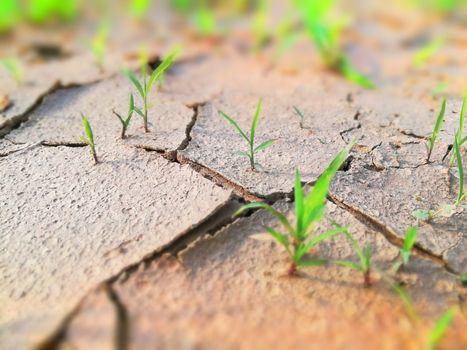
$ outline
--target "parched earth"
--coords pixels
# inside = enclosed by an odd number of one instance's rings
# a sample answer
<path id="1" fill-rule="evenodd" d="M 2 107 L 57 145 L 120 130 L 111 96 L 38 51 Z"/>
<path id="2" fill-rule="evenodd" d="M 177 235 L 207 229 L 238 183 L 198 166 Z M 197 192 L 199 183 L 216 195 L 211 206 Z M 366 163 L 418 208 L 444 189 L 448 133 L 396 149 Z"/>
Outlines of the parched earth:
<path id="1" fill-rule="evenodd" d="M 467 273 L 467 212 L 462 207 L 447 217 L 421 223 L 411 263 L 397 275 L 414 301 L 416 317 L 384 278 L 397 258 L 406 230 L 417 222 L 411 213 L 417 209 L 436 209 L 456 200 L 460 174 L 447 166 L 457 125 L 467 70 L 465 28 L 453 21 L 442 27 L 439 21 L 370 6 L 360 11 L 359 19 L 345 37 L 352 60 L 375 79 L 379 89 L 366 91 L 323 69 L 307 39 L 299 42 L 277 62 L 267 51 L 251 56 L 240 43 L 245 38 L 240 28 L 227 39 L 212 42 L 168 30 L 163 37 L 147 35 L 172 24 L 162 21 L 139 28 L 119 27 L 104 67 L 99 68 L 82 48 L 63 46 L 71 53 L 57 58 L 28 63 L 26 81 L 19 85 L 2 71 L 0 93 L 11 101 L 11 106 L 0 112 L 0 340 L 1 349 L 53 348 L 60 349 L 242 349 L 297 348 L 368 349 L 423 349 L 436 319 L 451 306 L 459 311 L 441 344 L 442 349 L 465 349 L 467 345 L 467 290 L 460 282 L 460 275 Z M 361 273 L 334 265 L 304 268 L 298 277 L 286 276 L 287 256 L 275 242 L 255 239 L 268 226 L 281 228 L 267 212 L 259 210 L 238 218 L 231 216 L 245 201 L 266 201 L 293 218 L 293 186 L 295 169 L 300 169 L 303 181 L 310 189 L 338 151 L 355 139 L 351 154 L 332 182 L 327 204 L 326 218 L 347 226 L 361 245 L 372 244 L 374 255 L 373 287 L 363 289 Z M 135 41 L 142 36 L 149 44 L 151 60 L 155 62 L 176 43 L 186 42 L 184 53 L 165 77 L 163 88 L 152 90 L 149 133 L 144 133 L 139 116 L 133 118 L 125 140 L 120 139 L 120 123 L 111 111 L 125 112 L 132 86 L 119 70 L 122 65 L 137 68 Z M 256 142 L 275 139 L 272 147 L 258 154 L 258 172 L 251 171 L 245 159 L 238 155 L 246 146 L 234 129 L 218 114 L 220 109 L 248 128 L 259 98 L 264 98 Z M 451 34 L 445 47 L 424 70 L 415 70 L 410 63 L 420 35 L 436 35 L 441 28 Z M 429 164 L 426 160 L 425 138 L 430 135 L 441 100 L 428 94 L 435 82 L 450 81 L 445 121 Z M 357 258 L 353 246 L 342 236 L 322 243 L 308 254 L 331 260 Z M 79 138 L 83 131 L 79 112 L 88 115 L 94 131 L 100 164 L 94 165 L 85 144 Z M 8 47 L 31 48 L 28 31 L 11 40 Z M 293 114 L 295 105 L 306 115 L 302 128 Z M 315 232 L 329 229 L 329 220 L 323 220 Z M 64 38 L 49 38 L 63 44 Z"/>

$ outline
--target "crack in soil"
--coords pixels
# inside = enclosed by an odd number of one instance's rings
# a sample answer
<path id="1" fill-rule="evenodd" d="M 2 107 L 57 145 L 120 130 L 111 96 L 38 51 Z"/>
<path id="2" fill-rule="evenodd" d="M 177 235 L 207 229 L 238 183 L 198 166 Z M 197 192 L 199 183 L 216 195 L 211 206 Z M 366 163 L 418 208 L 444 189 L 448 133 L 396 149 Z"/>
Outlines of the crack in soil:
<path id="1" fill-rule="evenodd" d="M 374 229 L 382 234 L 390 244 L 400 248 L 403 246 L 403 239 L 399 237 L 393 229 L 384 223 L 361 210 L 347 203 L 331 192 L 329 192 L 328 199 L 337 206 L 347 211 L 364 224 Z M 443 257 L 432 252 L 416 243 L 415 243 L 412 249 L 414 251 L 421 256 L 427 258 L 441 266 L 448 272 L 457 276 L 461 274 L 451 267 Z"/>
<path id="2" fill-rule="evenodd" d="M 30 144 L 24 143 L 16 143 L 10 140 L 7 140 L 13 144 L 18 145 L 25 145 L 25 147 L 18 149 L 12 150 L 8 152 L 4 153 L 0 153 L 0 158 L 6 157 L 12 154 L 19 153 L 25 151 L 27 151 L 39 146 L 48 147 L 60 147 L 81 148 L 86 147 L 88 146 L 84 143 L 74 142 L 57 142 L 41 141 L 34 143 Z"/>
<path id="3" fill-rule="evenodd" d="M 116 281 L 122 282 L 126 281 L 131 274 L 141 268 L 145 268 L 152 262 L 166 254 L 169 254 L 176 257 L 184 249 L 204 235 L 213 235 L 238 219 L 232 215 L 240 208 L 241 203 L 235 199 L 231 200 L 218 208 L 197 225 L 180 236 L 165 246 L 158 249 L 148 254 L 140 260 L 132 264 L 128 265 L 118 273 L 108 278 L 86 293 L 71 312 L 63 318 L 62 322 L 54 332 L 36 347 L 37 350 L 60 349 L 60 347 L 66 339 L 67 333 L 69 326 L 73 320 L 80 312 L 86 298 L 91 292 L 96 291 L 100 288 L 105 288 L 110 300 L 116 308 L 117 316 L 115 338 L 116 349 L 127 349 L 128 339 L 128 320 L 125 306 L 120 300 L 112 285 Z"/>

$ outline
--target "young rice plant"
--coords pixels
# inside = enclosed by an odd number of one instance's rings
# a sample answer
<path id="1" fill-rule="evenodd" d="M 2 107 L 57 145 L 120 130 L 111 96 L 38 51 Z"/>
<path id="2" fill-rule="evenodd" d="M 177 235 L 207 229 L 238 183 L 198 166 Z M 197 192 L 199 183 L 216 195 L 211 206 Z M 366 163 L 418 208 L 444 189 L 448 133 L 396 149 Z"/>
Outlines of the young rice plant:
<path id="1" fill-rule="evenodd" d="M 148 111 L 150 107 L 148 99 L 149 94 L 154 84 L 164 73 L 171 66 L 174 61 L 178 51 L 172 51 L 160 64 L 153 72 L 149 78 L 147 74 L 147 65 L 142 63 L 141 72 L 141 81 L 137 79 L 136 75 L 131 71 L 127 69 L 124 71 L 137 90 L 142 100 L 143 104 L 143 109 L 141 110 L 140 108 L 134 107 L 134 111 L 138 114 L 143 118 L 145 132 L 149 132 L 148 123 Z"/>
<path id="2" fill-rule="evenodd" d="M 87 144 L 89 146 L 90 152 L 93 157 L 95 164 L 99 163 L 98 162 L 93 134 L 91 126 L 88 120 L 85 115 L 82 112 L 81 115 L 82 121 L 83 123 L 85 136 L 81 136 L 81 140 Z"/>
<path id="3" fill-rule="evenodd" d="M 249 147 L 248 152 L 239 152 L 240 155 L 249 158 L 250 162 L 250 166 L 252 170 L 256 170 L 256 165 L 254 157 L 256 153 L 269 147 L 273 144 L 274 140 L 271 139 L 266 141 L 255 147 L 255 138 L 256 130 L 260 115 L 261 111 L 262 104 L 262 100 L 259 99 L 253 119 L 251 125 L 250 134 L 248 135 L 243 131 L 237 122 L 222 111 L 218 111 L 229 123 L 233 125 L 240 135 L 244 138 L 247 143 Z"/>
<path id="4" fill-rule="evenodd" d="M 319 243 L 336 235 L 341 234 L 346 232 L 346 228 L 337 226 L 333 229 L 317 235 L 312 235 L 316 226 L 324 215 L 325 211 L 326 196 L 332 179 L 343 163 L 346 159 L 353 144 L 350 144 L 339 153 L 319 178 L 310 193 L 305 198 L 299 171 L 296 170 L 294 196 L 295 194 L 295 225 L 293 226 L 288 220 L 285 215 L 266 203 L 258 202 L 251 203 L 243 206 L 235 215 L 238 215 L 246 210 L 260 208 L 266 210 L 279 220 L 285 230 L 285 234 L 269 227 L 265 227 L 266 231 L 281 245 L 285 248 L 290 257 L 291 262 L 288 271 L 288 275 L 294 275 L 297 271 L 297 267 L 306 266 L 317 266 L 325 264 L 325 260 L 319 259 L 311 259 L 305 258 L 306 253 Z"/>
<path id="5" fill-rule="evenodd" d="M 418 231 L 418 227 L 417 226 L 413 226 L 408 229 L 404 240 L 403 245 L 400 250 L 399 255 L 400 259 L 395 263 L 393 267 L 393 271 L 397 272 L 402 267 L 400 266 L 405 266 L 408 264 L 410 257 L 410 253 L 415 243 Z"/>

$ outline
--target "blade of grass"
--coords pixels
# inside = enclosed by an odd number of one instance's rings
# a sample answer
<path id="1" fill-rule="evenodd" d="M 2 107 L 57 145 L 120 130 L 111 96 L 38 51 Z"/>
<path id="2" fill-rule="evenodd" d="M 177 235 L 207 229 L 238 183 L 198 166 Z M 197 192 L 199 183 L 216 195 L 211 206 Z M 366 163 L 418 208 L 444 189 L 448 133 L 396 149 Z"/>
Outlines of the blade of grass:
<path id="1" fill-rule="evenodd" d="M 250 133 L 250 143 L 253 148 L 254 143 L 255 135 L 256 130 L 260 115 L 262 107 L 262 99 L 261 97 L 258 101 L 256 108 L 256 109 L 253 120 L 252 121 Z"/>
<path id="2" fill-rule="evenodd" d="M 428 349 L 433 350 L 437 348 L 448 328 L 454 319 L 458 311 L 454 308 L 450 308 L 438 318 L 429 336 L 428 341 Z"/>
<path id="3" fill-rule="evenodd" d="M 429 162 L 433 148 L 442 126 L 444 119 L 445 112 L 446 106 L 446 98 L 445 98 L 442 103 L 440 111 L 436 120 L 434 128 L 431 136 L 427 143 L 428 151 L 427 162 Z"/>
<path id="4" fill-rule="evenodd" d="M 236 121 L 234 120 L 225 113 L 223 111 L 219 111 L 219 112 L 229 123 L 233 125 L 244 139 L 250 144 L 250 140 L 246 134 L 243 131 Z"/>
<path id="5" fill-rule="evenodd" d="M 461 153 L 459 144 L 457 139 L 455 136 L 454 143 L 454 150 L 456 157 L 457 165 L 459 176 L 459 191 L 457 199 L 455 205 L 459 206 L 463 199 L 465 195 L 464 190 L 464 172 Z"/>

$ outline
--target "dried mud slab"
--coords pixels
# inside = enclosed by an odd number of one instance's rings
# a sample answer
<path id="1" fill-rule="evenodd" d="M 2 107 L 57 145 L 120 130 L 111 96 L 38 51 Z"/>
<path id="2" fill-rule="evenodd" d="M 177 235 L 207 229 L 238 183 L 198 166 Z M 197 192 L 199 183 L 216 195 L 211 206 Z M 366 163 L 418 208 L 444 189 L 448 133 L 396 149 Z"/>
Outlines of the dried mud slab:
<path id="1" fill-rule="evenodd" d="M 119 345 L 136 349 L 157 348 L 163 349 L 184 348 L 246 349 L 294 348 L 308 344 L 312 347 L 363 349 L 379 348 L 383 343 L 386 349 L 421 347 L 427 334 L 426 323 L 413 324 L 407 315 L 402 303 L 376 274 L 373 289 L 361 288 L 361 275 L 351 270 L 332 266 L 305 269 L 301 277 L 287 277 L 283 275 L 286 265 L 286 255 L 274 242 L 251 239 L 251 235 L 265 232 L 261 225 L 277 226 L 269 215 L 261 211 L 248 218 L 240 219 L 218 232 L 214 237 L 208 236 L 189 247 L 176 258 L 166 256 L 148 266 L 142 266 L 128 278 L 114 283 L 111 288 L 126 316 L 115 318 L 113 330 L 122 336 L 115 345 L 115 338 L 103 342 L 107 329 L 97 333 L 89 333 L 89 328 L 97 320 L 87 317 L 109 304 L 109 295 L 104 290 L 91 295 L 91 300 L 82 304 L 75 318 L 70 321 L 63 344 L 78 349 L 84 349 L 97 342 L 104 348 Z M 457 289 L 455 278 L 436 265 L 414 257 L 409 270 L 405 274 L 409 289 L 424 317 L 432 320 L 451 303 L 456 303 Z M 329 216 L 348 226 L 360 243 L 371 242 L 376 252 L 374 262 L 383 268 L 388 267 L 397 255 L 397 249 L 389 244 L 382 236 L 363 225 L 347 212 L 329 203 Z M 330 258 L 356 258 L 353 249 L 342 236 L 324 244 L 311 253 Z M 460 317 L 446 336 L 446 344 L 467 344 L 463 330 L 466 321 Z M 290 208 L 289 204 L 280 201 L 277 205 L 282 211 Z M 321 224 L 317 231 L 324 230 L 328 224 Z"/>
<path id="2" fill-rule="evenodd" d="M 128 109 L 129 95 L 133 93 L 136 105 L 141 107 L 142 103 L 128 78 L 123 75 L 119 75 L 91 85 L 62 89 L 46 97 L 41 105 L 29 115 L 28 120 L 17 129 L 9 133 L 8 138 L 17 143 L 30 143 L 39 142 L 50 145 L 84 144 L 80 139 L 83 129 L 80 112 L 87 116 L 92 126 L 97 145 L 104 143 L 115 143 L 120 138 L 121 130 L 121 123 L 112 111 L 118 112 L 122 117 L 126 119 Z M 187 141 L 186 129 L 192 121 L 195 111 L 164 93 L 158 92 L 155 87 L 148 98 L 153 107 L 149 111 L 148 118 L 150 133 L 144 133 L 142 117 L 134 113 L 126 134 L 127 138 L 122 142 L 149 149 L 161 151 L 174 151 L 184 145 Z"/>
<path id="3" fill-rule="evenodd" d="M 306 181 L 314 181 L 321 173 L 339 150 L 346 145 L 339 133 L 357 126 L 358 122 L 354 120 L 357 110 L 353 107 L 349 107 L 341 90 L 333 92 L 332 87 L 334 83 L 331 79 L 325 84 L 318 83 L 326 76 L 314 77 L 308 84 L 294 76 L 288 76 L 276 71 L 267 72 L 252 60 L 241 59 L 235 64 L 227 60 L 222 67 L 227 73 L 227 77 L 212 75 L 212 79 L 226 83 L 226 88 L 208 103 L 199 107 L 197 119 L 191 133 L 191 140 L 187 148 L 179 153 L 179 160 L 207 168 L 213 177 L 221 177 L 224 181 L 228 181 L 240 190 L 262 198 L 273 198 L 280 194 L 289 193 L 293 186 L 293 175 L 296 168 L 300 169 Z M 275 139 L 274 144 L 264 152 L 258 152 L 255 161 L 259 164 L 257 173 L 250 170 L 248 159 L 239 155 L 238 151 L 246 151 L 248 146 L 233 127 L 219 113 L 220 109 L 236 120 L 248 133 L 259 97 L 263 97 L 263 107 L 256 134 L 256 146 L 268 139 Z M 296 106 L 305 113 L 304 127 L 301 129 L 292 106 Z M 249 72 L 248 78 L 243 81 L 237 77 L 230 79 L 230 73 L 245 70 Z M 173 91 L 177 77 L 169 88 Z M 214 59 L 212 71 L 217 71 Z"/>
<path id="4" fill-rule="evenodd" d="M 166 161 L 162 157 L 132 148 L 113 145 L 105 149 L 101 147 L 100 164 L 94 166 L 86 148 L 38 146 L 0 159 L 0 185 L 2 237 L 0 243 L 1 288 L 0 297 L 3 305 L 0 319 L 3 348 L 16 343 L 12 348 L 25 347 L 27 342 L 49 334 L 72 309 L 86 292 L 102 281 L 116 274 L 130 265 L 159 250 L 204 221 L 229 202 L 230 192 L 216 186 L 187 167 Z"/>
<path id="5" fill-rule="evenodd" d="M 364 163 L 357 162 L 346 172 L 339 172 L 333 182 L 331 188 L 331 197 L 337 202 L 369 220 L 382 229 L 387 235 L 396 239 L 403 239 L 408 228 L 416 223 L 416 219 L 412 215 L 413 211 L 420 209 L 426 210 L 431 209 L 436 210 L 444 205 L 455 203 L 458 189 L 457 178 L 447 175 L 447 168 L 440 165 L 424 165 L 416 168 L 375 170 L 367 168 Z M 465 249 L 467 242 L 467 212 L 460 207 L 450 218 L 439 218 L 432 222 L 424 222 L 420 224 L 417 242 L 420 247 L 436 256 L 442 257 L 448 266 L 459 273 L 467 271 L 467 255 Z"/>

